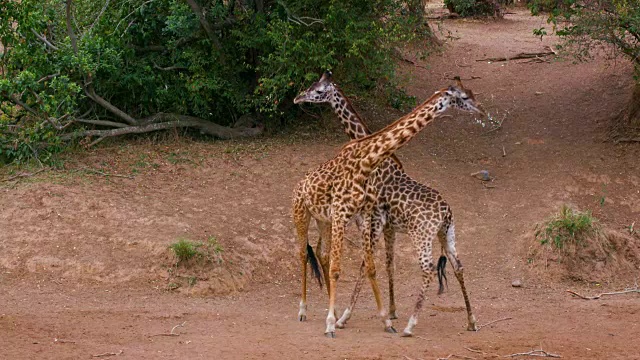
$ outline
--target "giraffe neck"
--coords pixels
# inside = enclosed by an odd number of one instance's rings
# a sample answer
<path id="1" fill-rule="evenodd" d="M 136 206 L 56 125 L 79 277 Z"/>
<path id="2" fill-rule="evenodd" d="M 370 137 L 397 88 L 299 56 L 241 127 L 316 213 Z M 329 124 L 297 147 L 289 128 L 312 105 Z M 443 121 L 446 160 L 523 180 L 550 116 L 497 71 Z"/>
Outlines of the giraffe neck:
<path id="1" fill-rule="evenodd" d="M 369 168 L 373 169 L 386 159 L 393 155 L 394 152 L 409 142 L 413 137 L 447 109 L 449 105 L 449 99 L 444 93 L 444 91 L 439 91 L 430 98 L 409 113 L 383 129 L 363 139 L 356 140 L 355 144 L 359 147 L 359 151 Z"/>
<path id="2" fill-rule="evenodd" d="M 330 101 L 331 105 L 343 126 L 346 133 L 351 139 L 358 139 L 363 138 L 371 134 L 371 132 L 363 122 L 355 110 L 339 88 L 334 85 L 335 89 Z"/>

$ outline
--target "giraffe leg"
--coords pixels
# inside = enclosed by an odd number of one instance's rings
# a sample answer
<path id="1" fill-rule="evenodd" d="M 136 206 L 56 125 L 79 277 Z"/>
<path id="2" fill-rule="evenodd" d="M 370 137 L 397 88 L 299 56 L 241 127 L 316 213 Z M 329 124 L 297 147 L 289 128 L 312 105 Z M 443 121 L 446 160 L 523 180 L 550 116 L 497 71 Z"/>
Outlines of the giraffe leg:
<path id="1" fill-rule="evenodd" d="M 337 281 L 340 275 L 342 248 L 346 221 L 336 216 L 332 222 L 331 231 L 332 235 L 330 256 L 329 279 L 329 304 L 328 315 L 326 321 L 326 326 L 325 335 L 331 338 L 335 338 L 336 319 L 335 312 Z"/>
<path id="2" fill-rule="evenodd" d="M 321 264 L 324 279 L 326 285 L 327 283 L 327 294 L 329 290 L 329 271 L 330 255 L 329 250 L 331 246 L 331 224 L 319 221 L 317 221 L 318 230 L 320 235 L 316 250 L 316 255 L 317 253 Z"/>
<path id="3" fill-rule="evenodd" d="M 336 323 L 336 327 L 343 329 L 351 316 L 361 290 L 362 283 L 365 277 L 365 264 L 363 260 L 360 269 L 359 276 L 356 282 L 354 289 L 352 293 L 349 307 L 347 307 L 340 318 Z"/>
<path id="4" fill-rule="evenodd" d="M 300 205 L 298 201 L 294 201 L 294 222 L 296 226 L 296 230 L 299 244 L 299 251 L 302 274 L 301 279 L 301 283 L 302 287 L 301 292 L 301 300 L 299 306 L 299 312 L 298 317 L 299 321 L 305 321 L 307 317 L 306 315 L 307 305 L 307 264 L 309 255 L 307 250 L 308 244 L 308 230 L 310 219 L 310 214 L 307 209 Z"/>
<path id="5" fill-rule="evenodd" d="M 370 281 L 376 304 L 379 316 L 382 320 L 385 326 L 385 332 L 396 333 L 396 330 L 393 328 L 391 319 L 389 317 L 388 312 L 384 307 L 379 287 L 376 278 L 376 274 L 375 263 L 373 253 L 373 246 L 374 241 L 372 237 L 371 219 L 371 215 L 365 215 L 363 224 L 364 236 L 363 246 L 364 248 L 364 256 L 365 270 Z"/>
<path id="6" fill-rule="evenodd" d="M 347 322 L 350 318 L 354 309 L 360 293 L 362 284 L 365 277 L 365 263 L 363 260 L 360 270 L 359 275 L 352 293 L 350 304 L 345 310 L 343 314 L 335 325 L 339 328 L 344 328 Z M 372 249 L 374 249 L 381 234 L 383 225 L 379 217 L 374 217 L 374 219 L 371 223 L 372 245 Z M 364 237 L 366 236 L 365 229 L 366 224 L 361 224 L 358 225 Z M 361 222 L 362 218 L 360 218 Z"/>
<path id="7" fill-rule="evenodd" d="M 407 337 L 413 336 L 413 329 L 418 321 L 418 315 L 421 310 L 422 309 L 428 287 L 435 277 L 435 268 L 432 256 L 432 241 L 436 234 L 429 234 L 425 237 L 421 237 L 426 241 L 420 241 L 419 235 L 414 234 L 414 244 L 418 251 L 420 267 L 423 272 L 421 288 L 412 314 L 404 331 L 402 336 Z"/>
<path id="8" fill-rule="evenodd" d="M 465 303 L 468 319 L 468 324 L 467 331 L 477 331 L 477 321 L 472 311 L 469 299 L 464 282 L 464 276 L 463 278 L 464 269 L 457 255 L 455 244 L 455 226 L 451 223 L 446 232 L 446 244 L 443 244 L 448 258 L 454 269 L 455 276 L 459 282 Z"/>
<path id="9" fill-rule="evenodd" d="M 383 232 L 384 230 L 384 235 L 386 255 L 386 268 L 388 276 L 389 290 L 389 318 L 392 320 L 397 319 L 395 299 L 394 292 L 394 279 L 395 265 L 394 261 L 395 243 L 395 232 L 391 226 L 385 226 Z"/>

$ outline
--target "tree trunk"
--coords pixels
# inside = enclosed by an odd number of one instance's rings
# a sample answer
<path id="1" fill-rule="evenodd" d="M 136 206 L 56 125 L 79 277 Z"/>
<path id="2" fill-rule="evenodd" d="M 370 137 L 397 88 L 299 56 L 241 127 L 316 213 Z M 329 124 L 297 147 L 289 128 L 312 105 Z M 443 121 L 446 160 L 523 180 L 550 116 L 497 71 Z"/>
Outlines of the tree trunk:
<path id="1" fill-rule="evenodd" d="M 628 105 L 617 117 L 614 121 L 612 134 L 615 142 L 640 142 L 640 82 L 636 82 L 632 96 Z"/>

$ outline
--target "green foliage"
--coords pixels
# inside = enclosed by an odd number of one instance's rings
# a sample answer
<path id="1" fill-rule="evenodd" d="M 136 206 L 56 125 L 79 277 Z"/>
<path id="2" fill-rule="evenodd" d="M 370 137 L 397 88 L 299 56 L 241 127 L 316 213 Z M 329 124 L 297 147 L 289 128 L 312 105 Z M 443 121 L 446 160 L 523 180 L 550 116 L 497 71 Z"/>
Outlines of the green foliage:
<path id="1" fill-rule="evenodd" d="M 566 205 L 563 205 L 559 213 L 545 223 L 544 225 L 536 227 L 535 236 L 538 241 L 542 244 L 549 244 L 558 249 L 563 249 L 568 244 L 580 244 L 583 237 L 594 234 L 597 230 L 597 220 L 592 216 L 590 212 L 581 212 L 575 211 Z"/>
<path id="2" fill-rule="evenodd" d="M 636 68 L 636 75 L 640 69 L 640 21 L 640 5 L 637 0 L 596 0 L 585 2 L 580 2 L 576 0 L 532 0 L 529 5 L 533 14 L 537 14 L 540 10 L 549 11 L 548 22 L 552 24 L 557 33 L 564 41 L 562 47 L 575 56 L 577 60 L 586 60 L 590 58 L 593 50 L 602 45 L 612 46 L 618 51 L 632 61 Z"/>
<path id="3" fill-rule="evenodd" d="M 197 256 L 200 256 L 201 254 L 198 249 L 203 244 L 198 243 L 185 239 L 181 239 L 175 243 L 171 244 L 169 247 L 173 252 L 177 260 L 177 264 L 188 261 Z"/>
<path id="4" fill-rule="evenodd" d="M 291 100 L 302 87 L 315 80 L 322 70 L 331 68 L 349 90 L 369 95 L 375 89 L 396 89 L 394 50 L 407 42 L 424 40 L 431 32 L 423 17 L 422 0 L 350 0 L 344 1 L 280 0 L 273 2 L 196 0 L 209 30 L 205 29 L 187 0 L 117 0 L 105 1 L 74 0 L 67 20 L 65 2 L 55 0 L 0 0 L 0 41 L 4 49 L 0 57 L 0 159 L 19 162 L 37 156 L 45 160 L 71 138 L 75 130 L 115 128 L 124 122 L 121 116 L 97 100 L 89 90 L 134 119 L 142 119 L 161 112 L 193 116 L 224 125 L 232 125 L 243 114 L 258 114 L 261 121 L 272 127 L 279 126 L 297 115 L 298 107 L 292 106 Z M 394 103 L 403 96 L 394 96 Z"/>
<path id="5" fill-rule="evenodd" d="M 488 1 L 478 0 L 444 0 L 444 5 L 448 8 L 450 12 L 454 12 L 463 17 L 475 16 L 480 15 L 490 15 L 494 14 L 495 6 Z"/>
<path id="6" fill-rule="evenodd" d="M 204 259 L 208 263 L 214 263 L 221 264 L 223 261 L 222 254 L 224 250 L 222 246 L 218 241 L 216 237 L 212 236 L 208 238 L 206 243 L 198 242 L 185 239 L 180 239 L 176 242 L 170 245 L 168 249 L 172 250 L 177 260 L 176 265 L 186 262 L 192 259 Z"/>
<path id="7" fill-rule="evenodd" d="M 533 15 L 538 15 L 542 12 L 549 12 L 553 14 L 559 15 L 563 11 L 570 9 L 576 2 L 576 0 L 528 0 L 527 5 L 531 11 Z"/>

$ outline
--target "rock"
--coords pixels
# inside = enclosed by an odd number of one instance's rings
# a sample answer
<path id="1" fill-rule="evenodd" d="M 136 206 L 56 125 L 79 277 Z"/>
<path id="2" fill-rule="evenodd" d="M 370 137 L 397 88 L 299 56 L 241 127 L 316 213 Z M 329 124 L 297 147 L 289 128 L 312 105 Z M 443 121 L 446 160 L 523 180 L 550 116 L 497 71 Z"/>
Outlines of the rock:
<path id="1" fill-rule="evenodd" d="M 514 287 L 518 288 L 522 287 L 522 281 L 517 279 L 512 281 L 512 287 Z"/>

